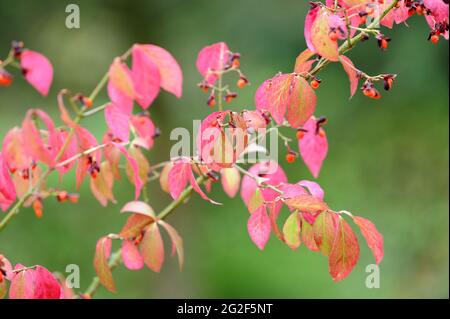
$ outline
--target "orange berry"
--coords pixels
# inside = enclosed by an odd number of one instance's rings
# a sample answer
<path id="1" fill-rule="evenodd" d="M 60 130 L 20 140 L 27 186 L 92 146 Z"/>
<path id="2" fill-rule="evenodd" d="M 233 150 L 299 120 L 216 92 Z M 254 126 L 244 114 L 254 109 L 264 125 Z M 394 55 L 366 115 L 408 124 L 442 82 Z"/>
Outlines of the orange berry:
<path id="1" fill-rule="evenodd" d="M 92 103 L 93 104 L 91 99 L 86 96 L 84 96 L 81 98 L 81 102 L 84 103 L 82 104 L 88 108 L 92 107 Z"/>
<path id="2" fill-rule="evenodd" d="M 435 34 L 433 35 L 432 35 L 430 39 L 433 44 L 437 44 L 439 41 L 439 36 Z"/>
<path id="3" fill-rule="evenodd" d="M 323 138 L 326 137 L 326 134 L 323 128 L 319 128 L 319 133 L 318 131 L 319 136 Z"/>
<path id="4" fill-rule="evenodd" d="M 380 47 L 384 50 L 386 50 L 388 47 L 388 41 L 385 39 L 381 39 L 380 42 Z"/>
<path id="5" fill-rule="evenodd" d="M 315 90 L 320 86 L 320 82 L 314 79 L 314 80 L 311 81 L 311 87 Z"/>
<path id="6" fill-rule="evenodd" d="M 305 135 L 305 131 L 301 130 L 297 130 L 296 135 L 297 140 L 301 140 L 304 136 Z"/>
<path id="7" fill-rule="evenodd" d="M 207 105 L 212 108 L 213 107 L 216 105 L 216 100 L 214 96 L 212 95 L 208 98 Z"/>
<path id="8" fill-rule="evenodd" d="M 43 208 L 42 201 L 40 199 L 36 199 L 33 203 L 33 206 L 32 204 L 36 217 L 38 218 L 42 218 L 43 214 Z"/>
<path id="9" fill-rule="evenodd" d="M 4 282 L 3 281 L 3 273 L 1 269 L 0 270 L 0 283 Z"/>
<path id="10" fill-rule="evenodd" d="M 332 41 L 336 41 L 338 40 L 338 36 L 337 32 L 333 30 L 334 31 L 329 32 L 329 37 Z"/>
<path id="11" fill-rule="evenodd" d="M 237 81 L 237 83 L 236 84 L 238 88 L 242 88 L 246 86 L 248 82 L 248 80 L 242 77 Z"/>
<path id="12" fill-rule="evenodd" d="M 296 159 L 296 155 L 294 153 L 290 152 L 286 154 L 286 160 L 288 163 L 292 163 L 295 162 Z"/>
<path id="13" fill-rule="evenodd" d="M 232 62 L 232 68 L 239 68 L 240 64 L 240 62 L 238 58 L 235 58 Z"/>

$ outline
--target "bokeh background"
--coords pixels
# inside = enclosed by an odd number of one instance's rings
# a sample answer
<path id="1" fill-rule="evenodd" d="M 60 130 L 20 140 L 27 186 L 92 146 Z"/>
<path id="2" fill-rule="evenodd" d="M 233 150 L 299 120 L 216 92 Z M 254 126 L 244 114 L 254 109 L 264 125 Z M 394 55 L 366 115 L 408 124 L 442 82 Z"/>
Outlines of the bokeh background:
<path id="1" fill-rule="evenodd" d="M 114 275 L 119 293 L 114 295 L 101 288 L 97 296 L 107 298 L 209 298 L 232 297 L 307 298 L 449 298 L 449 199 L 448 42 L 441 40 L 436 46 L 426 42 L 428 28 L 423 18 L 415 16 L 408 21 L 409 27 L 402 25 L 385 32 L 393 38 L 389 51 L 380 52 L 374 39 L 358 46 L 349 55 L 356 65 L 369 73 L 399 73 L 393 92 L 385 93 L 380 101 L 369 100 L 359 93 L 350 101 L 348 80 L 339 65 L 333 65 L 321 74 L 323 84 L 318 92 L 317 115 L 327 115 L 330 150 L 318 181 L 326 191 L 326 201 L 335 209 L 345 209 L 373 220 L 385 237 L 385 257 L 381 265 L 381 289 L 365 288 L 365 266 L 373 262 L 373 258 L 361 239 L 362 250 L 360 261 L 350 276 L 342 282 L 334 283 L 328 274 L 327 259 L 302 247 L 296 252 L 272 237 L 263 253 L 249 240 L 246 228 L 248 213 L 240 198 L 227 199 L 217 185 L 211 196 L 225 205 L 219 207 L 210 205 L 196 196 L 168 218 L 184 237 L 186 257 L 185 270 L 179 273 L 176 258 L 168 258 L 160 275 L 145 269 L 134 273 L 119 266 Z M 158 44 L 171 51 L 181 64 L 184 74 L 184 93 L 181 100 L 163 92 L 149 111 L 163 133 L 148 156 L 152 164 L 167 159 L 170 146 L 169 133 L 173 127 L 192 127 L 192 119 L 201 119 L 211 112 L 205 103 L 207 97 L 195 86 L 201 79 L 193 64 L 202 46 L 225 40 L 231 49 L 242 54 L 242 69 L 253 84 L 242 90 L 232 109 L 253 108 L 253 96 L 259 84 L 279 71 L 290 72 L 297 54 L 304 49 L 303 25 L 308 3 L 300 0 L 254 0 L 202 1 L 198 0 L 130 1 L 75 1 L 81 8 L 81 28 L 70 30 L 65 27 L 67 1 L 15 1 L 0 1 L 0 59 L 7 55 L 11 40 L 23 40 L 28 47 L 44 53 L 55 65 L 54 83 L 49 97 L 43 98 L 16 74 L 16 80 L 10 88 L 0 88 L 0 137 L 14 125 L 19 125 L 27 108 L 40 107 L 58 119 L 56 93 L 62 88 L 89 93 L 105 72 L 113 58 L 124 52 L 134 42 Z M 92 263 L 96 239 L 108 233 L 119 231 L 127 216 L 119 215 L 120 206 L 132 197 L 133 189 L 124 179 L 114 187 L 118 204 L 102 208 L 91 195 L 86 181 L 80 192 L 81 199 L 78 205 L 46 201 L 44 217 L 37 221 L 31 209 L 24 209 L 0 235 L 0 251 L 14 261 L 28 265 L 41 264 L 53 271 L 63 271 L 67 264 L 79 264 L 82 288 L 86 288 L 94 274 Z M 291 181 L 313 178 L 301 162 L 293 164 L 282 163 Z M 160 210 L 170 201 L 153 182 L 149 194 L 154 210 Z M 100 138 L 105 129 L 104 117 L 100 114 L 83 122 Z M 74 187 L 74 178 L 68 174 L 63 185 L 71 191 Z M 107 102 L 104 93 L 97 102 Z"/>

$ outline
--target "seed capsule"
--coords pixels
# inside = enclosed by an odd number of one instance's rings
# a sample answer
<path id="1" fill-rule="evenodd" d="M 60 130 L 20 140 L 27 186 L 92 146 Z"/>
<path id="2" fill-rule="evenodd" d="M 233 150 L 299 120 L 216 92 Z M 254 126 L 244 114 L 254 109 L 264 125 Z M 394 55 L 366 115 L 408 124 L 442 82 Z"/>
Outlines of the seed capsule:
<path id="1" fill-rule="evenodd" d="M 38 198 L 34 201 L 32 206 L 35 213 L 35 216 L 38 218 L 42 218 L 43 214 L 43 209 L 42 200 Z"/>

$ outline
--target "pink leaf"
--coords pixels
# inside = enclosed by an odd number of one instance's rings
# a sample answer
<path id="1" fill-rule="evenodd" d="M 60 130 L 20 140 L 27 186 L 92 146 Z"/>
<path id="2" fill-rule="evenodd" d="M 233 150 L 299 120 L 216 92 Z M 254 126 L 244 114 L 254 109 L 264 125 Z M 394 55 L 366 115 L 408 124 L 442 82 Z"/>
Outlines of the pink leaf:
<path id="1" fill-rule="evenodd" d="M 12 276 L 11 283 L 9 291 L 9 299 L 34 299 L 34 271 L 30 269 L 26 270 L 17 272 Z M 24 269 L 24 266 L 18 263 L 14 268 L 14 270 Z"/>
<path id="2" fill-rule="evenodd" d="M 51 64 L 47 58 L 41 54 L 37 52 L 29 50 L 24 50 L 21 55 L 21 66 L 26 80 L 43 96 L 47 96 L 53 79 L 53 68 Z"/>
<path id="3" fill-rule="evenodd" d="M 361 232 L 373 254 L 375 258 L 377 265 L 382 261 L 384 255 L 383 242 L 383 238 L 376 228 L 374 224 L 370 221 L 362 217 L 354 216 L 353 219 L 355 223 L 360 229 Z"/>
<path id="4" fill-rule="evenodd" d="M 262 206 L 259 208 L 250 215 L 247 226 L 249 234 L 252 240 L 260 250 L 263 250 L 270 236 L 271 229 L 271 225 L 270 220 L 267 214 L 265 206 Z"/>
<path id="5" fill-rule="evenodd" d="M 10 129 L 4 138 L 2 147 L 2 151 L 4 159 L 7 163 L 10 170 L 21 170 L 28 169 L 31 164 L 31 159 L 26 150 L 25 145 L 23 139 L 22 129 L 17 127 Z"/>
<path id="6" fill-rule="evenodd" d="M 312 53 L 313 53 L 317 52 L 312 42 L 312 38 L 311 31 L 313 24 L 316 19 L 320 9 L 320 7 L 316 6 L 310 10 L 307 14 L 306 18 L 305 19 L 304 34 L 305 40 L 309 49 Z"/>
<path id="7" fill-rule="evenodd" d="M 159 273 L 163 264 L 164 260 L 164 246 L 160 231 L 158 226 L 156 223 L 152 223 L 145 233 L 141 243 L 141 254 L 143 258 L 146 265 L 152 270 Z"/>
<path id="8" fill-rule="evenodd" d="M 55 146 L 58 144 L 55 128 L 52 119 L 44 112 L 37 109 L 31 109 L 26 114 L 25 118 L 22 123 L 22 135 L 25 149 L 28 153 L 35 161 L 39 161 L 49 166 L 53 166 L 55 163 L 55 158 L 58 151 Z M 44 139 L 41 135 L 41 131 L 36 126 L 34 121 L 35 117 L 40 118 L 47 128 L 48 138 Z"/>
<path id="9" fill-rule="evenodd" d="M 328 150 L 328 144 L 326 135 L 323 129 L 316 126 L 318 125 L 316 119 L 312 117 L 306 123 L 303 127 L 306 131 L 305 135 L 299 140 L 299 148 L 301 156 L 303 160 L 314 177 L 317 178 L 321 169 L 323 161 L 326 157 Z"/>
<path id="10" fill-rule="evenodd" d="M 12 180 L 9 171 L 7 164 L 5 161 L 2 153 L 0 153 L 0 208 L 3 212 L 9 209 L 9 208 L 14 202 L 16 198 L 16 191 Z"/>
<path id="11" fill-rule="evenodd" d="M 306 49 L 297 56 L 294 69 L 294 72 L 298 74 L 304 73 L 310 71 L 310 70 L 312 66 L 315 61 L 313 60 L 309 60 L 314 54 L 311 50 L 307 49 Z"/>
<path id="12" fill-rule="evenodd" d="M 165 90 L 173 94 L 177 97 L 180 98 L 182 94 L 182 86 L 183 78 L 182 71 L 179 65 L 173 56 L 166 50 L 158 46 L 149 44 L 147 45 L 135 45 L 141 48 L 157 67 L 159 71 L 161 82 L 161 87 Z"/>
<path id="13" fill-rule="evenodd" d="M 51 273 L 45 268 L 41 266 L 37 266 L 34 270 L 34 295 L 33 299 L 60 299 L 61 295 L 61 291 L 62 287 L 52 273 Z"/>
<path id="14" fill-rule="evenodd" d="M 121 249 L 122 259 L 126 268 L 132 270 L 137 270 L 142 269 L 143 265 L 144 267 L 144 262 L 143 258 L 140 254 L 139 250 L 132 240 L 124 240 Z"/>
<path id="15" fill-rule="evenodd" d="M 156 219 L 154 211 L 151 206 L 149 206 L 146 202 L 138 201 L 132 201 L 127 203 L 126 203 L 120 212 L 123 213 L 125 212 L 132 213 L 140 214 Z"/>
<path id="16" fill-rule="evenodd" d="M 130 124 L 130 116 L 114 104 L 111 103 L 106 106 L 105 112 L 105 119 L 107 124 L 110 131 L 114 137 L 119 139 L 123 142 L 129 142 Z"/>
<path id="17" fill-rule="evenodd" d="M 176 230 L 170 225 L 162 220 L 161 220 L 157 222 L 165 228 L 171 239 L 172 243 L 172 254 L 174 254 L 176 250 L 178 257 L 180 271 L 182 270 L 184 262 L 184 256 L 183 241 L 182 239 Z"/>
<path id="18" fill-rule="evenodd" d="M 132 76 L 135 89 L 138 95 L 139 95 L 136 100 L 142 108 L 147 109 L 158 95 L 160 90 L 161 80 L 160 72 L 157 65 L 155 63 L 147 54 L 143 45 L 134 45 L 132 49 Z"/>
<path id="19" fill-rule="evenodd" d="M 113 144 L 125 157 L 132 170 L 135 188 L 135 199 L 137 200 L 139 197 L 143 186 L 143 182 L 139 175 L 139 169 L 138 164 L 135 158 L 132 157 L 125 148 L 124 146 L 118 143 L 113 143 Z"/>
<path id="20" fill-rule="evenodd" d="M 205 78 L 208 83 L 213 84 L 217 79 L 217 75 L 214 74 L 214 71 L 222 70 L 228 62 L 229 58 L 229 50 L 227 44 L 223 42 L 218 43 L 204 47 L 199 53 L 196 62 L 196 66 L 201 75 Z"/>
<path id="21" fill-rule="evenodd" d="M 307 188 L 310 194 L 315 197 L 321 200 L 323 200 L 324 196 L 324 192 L 320 185 L 317 183 L 312 181 L 304 180 L 303 180 L 298 183 L 298 185 L 299 185 Z"/>
<path id="22" fill-rule="evenodd" d="M 154 143 L 154 139 L 156 134 L 156 130 L 154 125 L 152 121 L 148 115 L 131 115 L 131 125 L 134 127 L 136 134 L 144 143 L 145 148 L 148 150 L 152 148 Z"/>
<path id="23" fill-rule="evenodd" d="M 272 161 L 263 161 L 254 165 L 249 169 L 249 173 L 254 174 L 252 175 L 260 176 L 266 179 L 266 183 L 270 185 L 277 186 L 281 184 L 287 182 L 287 178 L 282 168 L 276 163 Z M 253 179 L 248 176 L 244 176 L 242 180 L 241 191 L 241 196 L 247 207 L 249 204 L 250 200 L 258 187 L 257 182 Z M 261 191 L 265 202 L 274 201 L 280 194 L 274 190 L 269 188 L 263 188 Z M 275 209 L 277 213 L 281 208 L 281 203 L 277 203 Z"/>
<path id="24" fill-rule="evenodd" d="M 169 183 L 169 191 L 173 199 L 178 199 L 181 193 L 186 186 L 191 174 L 191 167 L 190 163 L 181 160 L 176 162 L 172 168 L 169 173 L 168 179 Z"/>
<path id="25" fill-rule="evenodd" d="M 350 83 L 350 97 L 353 97 L 356 92 L 358 88 L 359 77 L 355 67 L 354 66 L 353 62 L 347 57 L 342 55 L 341 57 L 340 55 L 340 60 L 343 67 L 348 76 Z"/>
<path id="26" fill-rule="evenodd" d="M 135 90 L 131 72 L 125 64 L 121 62 L 120 58 L 116 58 L 111 65 L 109 71 L 109 80 L 107 88 L 108 94 L 112 102 L 120 108 L 126 113 L 130 113 L 132 108 L 133 99 L 139 97 Z"/>

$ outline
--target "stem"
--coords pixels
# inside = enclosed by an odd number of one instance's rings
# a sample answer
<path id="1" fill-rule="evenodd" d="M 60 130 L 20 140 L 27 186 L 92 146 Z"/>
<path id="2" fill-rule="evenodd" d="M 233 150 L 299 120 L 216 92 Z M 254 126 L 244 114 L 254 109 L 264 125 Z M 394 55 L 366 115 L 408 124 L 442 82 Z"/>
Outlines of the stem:
<path id="1" fill-rule="evenodd" d="M 186 199 L 190 197 L 193 191 L 193 187 L 189 186 L 183 190 L 178 199 L 173 201 L 157 215 L 157 219 L 164 219 L 178 207 L 185 202 Z M 111 271 L 119 265 L 121 261 L 121 248 L 117 249 L 111 256 L 108 265 Z M 100 282 L 98 276 L 95 276 L 92 280 L 86 291 L 82 295 L 87 295 L 91 297 L 95 294 L 100 285 Z M 196 180 L 199 185 L 206 181 L 209 178 L 205 175 L 200 175 Z"/>

